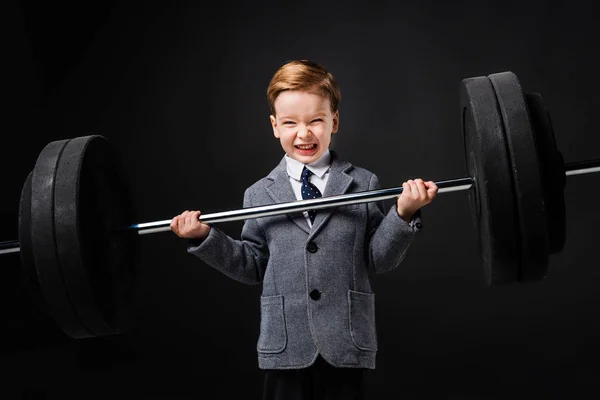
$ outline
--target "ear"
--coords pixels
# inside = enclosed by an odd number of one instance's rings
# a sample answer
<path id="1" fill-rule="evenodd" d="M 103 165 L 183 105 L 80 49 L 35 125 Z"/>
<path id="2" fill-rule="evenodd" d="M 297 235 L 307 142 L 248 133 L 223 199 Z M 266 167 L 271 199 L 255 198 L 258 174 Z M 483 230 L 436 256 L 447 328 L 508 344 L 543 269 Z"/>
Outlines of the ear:
<path id="1" fill-rule="evenodd" d="M 338 131 L 339 127 L 339 110 L 338 110 L 334 113 L 332 122 L 333 122 L 332 130 L 332 134 L 336 133 Z"/>
<path id="2" fill-rule="evenodd" d="M 276 138 L 280 138 L 279 131 L 278 133 L 277 127 L 277 123 L 276 119 L 274 115 L 270 115 L 270 120 L 273 130 L 274 135 Z"/>

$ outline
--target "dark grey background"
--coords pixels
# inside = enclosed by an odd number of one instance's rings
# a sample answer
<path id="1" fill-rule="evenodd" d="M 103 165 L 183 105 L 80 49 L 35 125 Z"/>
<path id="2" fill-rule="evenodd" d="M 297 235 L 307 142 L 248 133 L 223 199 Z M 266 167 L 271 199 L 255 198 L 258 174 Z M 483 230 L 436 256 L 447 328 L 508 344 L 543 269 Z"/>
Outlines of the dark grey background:
<path id="1" fill-rule="evenodd" d="M 458 93 L 460 79 L 510 70 L 517 74 L 525 90 L 543 93 L 552 115 L 557 142 L 567 162 L 600 157 L 598 126 L 598 10 L 593 1 L 571 2 L 393 1 L 339 2 L 220 2 L 210 5 L 183 1 L 174 6 L 115 2 L 13 2 L 3 7 L 3 25 L 8 27 L 3 48 L 3 123 L 0 162 L 2 180 L 0 240 L 16 240 L 18 203 L 21 187 L 42 148 L 50 141 L 95 133 L 108 137 L 124 160 L 140 222 L 168 219 L 186 209 L 200 209 L 207 213 L 240 208 L 244 188 L 270 171 L 284 154 L 270 127 L 265 91 L 272 73 L 286 60 L 306 58 L 321 62 L 333 72 L 342 88 L 341 127 L 331 146 L 346 158 L 377 173 L 384 187 L 398 186 L 410 176 L 438 180 L 466 175 L 460 132 Z M 572 398 L 585 391 L 597 394 L 599 344 L 597 230 L 600 174 L 569 178 L 565 194 L 568 213 L 565 251 L 552 257 L 547 279 L 535 284 L 489 288 L 484 285 L 466 192 L 443 194 L 424 210 L 425 229 L 414 243 L 402 267 L 376 280 L 380 351 L 376 370 L 368 375 L 371 399 L 444 399 Z M 255 347 L 258 333 L 260 288 L 234 282 L 185 253 L 185 242 L 168 232 L 140 237 L 139 278 L 136 293 L 139 321 L 136 330 L 122 336 L 72 341 L 34 311 L 18 280 L 20 263 L 17 255 L 1 256 L 0 283 L 2 380 L 0 398 L 97 399 L 133 399 L 260 398 L 262 375 L 257 367 Z M 219 227 L 237 238 L 241 224 L 233 221 Z"/>

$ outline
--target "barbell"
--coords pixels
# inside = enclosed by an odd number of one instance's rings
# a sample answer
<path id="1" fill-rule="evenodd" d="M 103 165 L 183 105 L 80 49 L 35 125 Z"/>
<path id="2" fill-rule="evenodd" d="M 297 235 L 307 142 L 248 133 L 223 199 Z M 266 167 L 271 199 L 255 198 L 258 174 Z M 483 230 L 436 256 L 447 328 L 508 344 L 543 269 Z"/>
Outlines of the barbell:
<path id="1" fill-rule="evenodd" d="M 90 135 L 50 142 L 41 151 L 21 190 L 18 219 L 18 240 L 0 243 L 0 254 L 20 253 L 25 280 L 35 304 L 54 320 L 59 328 L 69 336 L 76 339 L 118 334 L 128 331 L 135 323 L 133 300 L 137 236 L 170 230 L 171 219 L 135 224 L 135 214 L 122 165 L 115 149 L 103 135 Z M 508 71 L 489 75 L 463 79 L 460 86 L 460 104 L 462 133 L 468 177 L 436 181 L 440 193 L 467 190 L 485 279 L 489 286 L 538 281 L 546 276 L 550 255 L 563 251 L 566 238 L 566 212 L 564 193 L 567 175 L 600 172 L 600 159 L 565 164 L 562 155 L 557 148 L 550 116 L 540 93 L 524 93 L 516 75 Z M 402 194 L 402 187 L 396 187 L 201 215 L 200 220 L 207 224 L 272 216 L 394 198 Z"/>

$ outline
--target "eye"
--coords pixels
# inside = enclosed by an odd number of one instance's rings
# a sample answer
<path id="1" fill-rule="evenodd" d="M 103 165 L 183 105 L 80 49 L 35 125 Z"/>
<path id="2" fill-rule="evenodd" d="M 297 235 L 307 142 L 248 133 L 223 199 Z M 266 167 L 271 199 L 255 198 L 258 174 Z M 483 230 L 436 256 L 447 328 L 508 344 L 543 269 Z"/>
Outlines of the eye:
<path id="1" fill-rule="evenodd" d="M 321 118 L 317 118 L 315 119 L 314 119 L 310 122 L 321 122 L 324 120 Z"/>
<path id="2" fill-rule="evenodd" d="M 283 124 L 286 125 L 292 125 L 296 123 L 293 121 L 284 121 Z"/>

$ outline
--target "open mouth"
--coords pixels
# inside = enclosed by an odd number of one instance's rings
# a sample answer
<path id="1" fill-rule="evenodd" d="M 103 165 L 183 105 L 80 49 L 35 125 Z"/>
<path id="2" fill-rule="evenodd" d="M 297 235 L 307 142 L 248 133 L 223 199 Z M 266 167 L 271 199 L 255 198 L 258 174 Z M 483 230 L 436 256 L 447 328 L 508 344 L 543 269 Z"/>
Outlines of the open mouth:
<path id="1" fill-rule="evenodd" d="M 318 146 L 315 144 L 307 144 L 305 145 L 295 145 L 296 148 L 300 150 L 306 150 L 304 151 L 311 150 L 312 150 L 316 148 Z"/>

